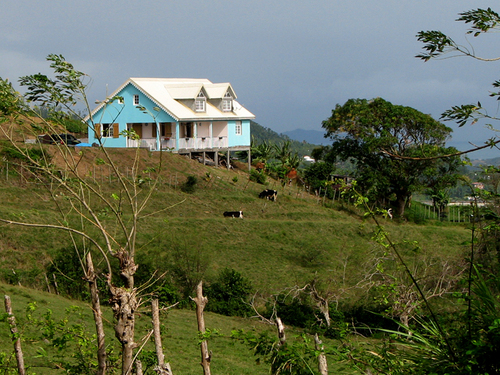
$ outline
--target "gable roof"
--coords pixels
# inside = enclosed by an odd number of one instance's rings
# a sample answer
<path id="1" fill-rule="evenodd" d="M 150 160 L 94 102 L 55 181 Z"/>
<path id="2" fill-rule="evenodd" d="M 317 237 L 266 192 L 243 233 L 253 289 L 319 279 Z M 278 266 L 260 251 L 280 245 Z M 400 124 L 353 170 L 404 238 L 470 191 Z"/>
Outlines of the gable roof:
<path id="1" fill-rule="evenodd" d="M 110 97 L 117 96 L 127 85 L 131 84 L 134 86 L 168 114 L 178 121 L 226 120 L 252 119 L 256 117 L 237 102 L 233 100 L 233 111 L 225 113 L 209 102 L 210 99 L 222 99 L 228 90 L 233 99 L 236 98 L 234 91 L 229 83 L 213 83 L 207 79 L 185 79 L 163 78 L 129 78 L 126 82 L 119 87 Z M 196 112 L 182 102 L 186 100 L 194 100 L 202 90 L 208 100 L 206 103 L 206 112 Z M 92 113 L 93 116 L 104 104 L 101 104 Z"/>

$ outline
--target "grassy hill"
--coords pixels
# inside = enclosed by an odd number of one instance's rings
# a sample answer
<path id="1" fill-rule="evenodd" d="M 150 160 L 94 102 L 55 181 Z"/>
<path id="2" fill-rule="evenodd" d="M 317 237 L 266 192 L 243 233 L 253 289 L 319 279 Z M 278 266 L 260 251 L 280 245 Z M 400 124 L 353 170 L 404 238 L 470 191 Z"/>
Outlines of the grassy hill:
<path id="1" fill-rule="evenodd" d="M 22 331 L 24 356 L 26 365 L 30 367 L 30 373 L 42 374 L 62 374 L 66 373 L 60 364 L 71 360 L 71 355 L 78 350 L 74 342 L 70 342 L 68 347 L 61 352 L 49 345 L 49 340 L 43 338 L 43 331 L 32 320 L 29 324 L 25 314 L 28 303 L 37 308 L 32 312 L 33 318 L 42 321 L 47 318 L 47 312 L 51 311 L 50 319 L 58 323 L 55 334 L 58 338 L 65 328 L 69 329 L 76 324 L 83 328 L 84 336 L 90 337 L 94 332 L 91 307 L 87 304 L 80 301 L 72 301 L 56 295 L 25 288 L 0 283 L 0 293 L 11 297 L 13 310 L 19 327 Z M 244 345 L 237 343 L 229 337 L 232 329 L 241 329 L 262 331 L 273 328 L 255 320 L 222 316 L 212 313 L 205 314 L 207 328 L 218 330 L 219 334 L 209 342 L 209 348 L 213 351 L 212 372 L 218 374 L 268 374 L 267 367 L 255 365 L 255 359 Z M 161 313 L 161 322 L 163 326 L 164 334 L 162 338 L 165 355 L 175 373 L 184 375 L 199 374 L 201 370 L 199 363 L 200 357 L 197 341 L 197 325 L 195 311 L 186 309 L 175 309 Z M 151 318 L 148 305 L 143 305 L 137 319 L 137 338 L 146 336 L 151 328 Z M 0 353 L 10 352 L 12 348 L 7 324 L 0 322 Z M 112 314 L 109 308 L 104 308 L 106 334 L 108 345 L 113 345 L 118 350 L 112 327 Z M 155 350 L 152 343 L 143 348 L 145 356 Z M 63 328 L 62 321 L 68 316 L 70 324 Z M 72 312 L 68 314 L 66 310 L 71 307 Z M 145 367 L 147 362 L 143 357 Z M 153 373 L 150 368 L 148 373 Z"/>
<path id="2" fill-rule="evenodd" d="M 351 205 L 340 202 L 323 204 L 323 200 L 308 194 L 296 186 L 283 186 L 269 178 L 267 187 L 279 190 L 277 202 L 258 199 L 258 194 L 265 186 L 249 181 L 245 166 L 231 170 L 204 166 L 197 162 L 175 154 L 163 153 L 163 172 L 159 175 L 160 183 L 140 223 L 137 258 L 140 271 L 152 275 L 155 270 L 171 275 L 178 270 L 194 273 L 210 283 L 223 268 L 235 269 L 250 281 L 258 297 L 264 298 L 296 286 L 300 287 L 314 279 L 320 280 L 325 289 L 334 294 L 338 305 L 355 304 L 357 300 L 371 298 L 360 285 L 378 257 L 385 257 L 384 250 L 374 241 L 374 225 L 363 217 L 363 213 Z M 91 314 L 87 305 L 48 294 L 45 279 L 47 268 L 55 258 L 70 258 L 73 252 L 71 237 L 52 230 L 0 225 L 0 280 L 17 286 L 2 284 L 0 288 L 4 294 L 12 294 L 15 311 L 24 311 L 27 301 L 37 301 L 40 307 L 48 308 L 61 314 L 69 303 L 83 306 L 86 315 Z M 436 222 L 425 226 L 382 219 L 391 237 L 403 250 L 408 260 L 423 259 L 431 264 L 443 259 L 456 268 L 460 265 L 470 233 L 464 225 Z M 13 168 L 4 160 L 0 168 L 0 217 L 39 223 L 58 223 L 61 218 L 47 188 L 13 172 Z M 236 345 L 227 337 L 232 328 L 266 329 L 250 319 L 230 318 L 207 314 L 207 327 L 221 329 L 224 337 L 215 339 L 211 348 L 214 352 L 213 371 L 219 374 L 263 374 L 269 372 L 266 366 L 256 366 L 248 349 Z M 194 311 L 177 309 L 168 312 L 165 347 L 176 373 L 189 374 L 200 373 Z M 102 151 L 96 148 L 70 149 L 70 156 L 78 159 L 79 171 L 94 180 L 104 194 L 113 194 L 119 191 L 110 169 L 103 161 Z M 153 175 L 152 167 L 157 166 L 159 154 L 140 149 L 139 160 L 145 187 Z M 129 169 L 135 150 L 109 150 L 122 173 Z M 179 189 L 189 176 L 196 176 L 195 190 L 191 195 Z M 225 210 L 243 210 L 244 220 L 222 217 Z M 145 334 L 150 319 L 144 310 L 137 335 Z M 97 207 L 97 214 L 105 220 L 109 212 L 105 207 Z M 4 337 L 0 342 L 0 352 L 6 349 L 7 343 Z M 65 195 L 56 195 L 55 202 L 65 202 Z M 63 164 L 56 155 L 52 162 L 59 167 Z M 56 275 L 61 285 L 67 280 L 61 275 Z M 35 344 L 30 350 L 32 357 L 37 349 Z"/>
<path id="3" fill-rule="evenodd" d="M 167 265 L 178 252 L 198 252 L 206 266 L 206 278 L 210 279 L 220 270 L 226 267 L 235 269 L 251 280 L 257 290 L 269 293 L 297 284 L 305 283 L 318 274 L 322 277 L 335 279 L 346 271 L 354 281 L 359 272 L 360 264 L 375 245 L 371 238 L 373 226 L 349 206 L 340 205 L 333 208 L 321 205 L 322 201 L 294 186 L 282 186 L 272 179 L 268 181 L 268 187 L 278 190 L 277 203 L 259 199 L 258 194 L 265 187 L 250 181 L 244 168 L 232 171 L 204 166 L 197 162 L 175 154 L 165 153 L 164 172 L 161 177 L 162 181 L 145 214 L 152 214 L 141 223 L 139 257 L 160 259 Z M 71 238 L 54 231 L 2 225 L 0 229 L 0 274 L 3 280 L 12 280 L 13 269 L 23 285 L 42 285 L 44 269 L 57 254 L 71 246 Z M 0 215 L 5 218 L 26 220 L 34 222 L 57 223 L 60 217 L 45 187 L 28 182 L 19 176 L 9 176 L 5 165 L 0 172 L 0 189 L 3 199 L 0 205 Z M 385 222 L 396 240 L 417 240 L 424 249 L 442 254 L 454 254 L 461 251 L 461 244 L 467 239 L 468 233 L 462 226 L 419 226 L 410 224 Z M 99 165 L 99 149 L 73 150 L 81 156 L 80 166 L 83 171 L 90 172 L 103 189 L 112 193 L 115 187 L 106 165 Z M 179 189 L 189 175 L 197 176 L 198 182 L 194 194 L 185 194 Z M 131 156 L 131 150 L 112 150 L 121 169 L 126 169 Z M 142 150 L 142 170 L 156 164 L 158 155 Z M 243 210 L 245 219 L 239 220 L 224 218 L 222 212 Z M 107 215 L 103 206 L 101 215 Z"/>

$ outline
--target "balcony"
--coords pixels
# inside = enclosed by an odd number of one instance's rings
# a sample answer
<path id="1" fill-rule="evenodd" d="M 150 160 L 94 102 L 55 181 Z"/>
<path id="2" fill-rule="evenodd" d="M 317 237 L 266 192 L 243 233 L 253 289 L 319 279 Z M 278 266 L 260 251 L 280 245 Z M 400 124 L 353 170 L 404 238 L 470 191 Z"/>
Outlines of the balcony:
<path id="1" fill-rule="evenodd" d="M 192 138 L 187 137 L 179 139 L 178 149 L 189 149 L 187 150 L 227 148 L 228 144 L 228 140 L 227 137 L 202 137 Z M 127 140 L 127 147 L 133 148 L 135 147 L 146 148 L 150 150 L 157 150 L 156 143 L 156 138 L 144 138 L 137 140 Z M 175 137 L 162 137 L 160 140 L 162 150 L 177 150 Z"/>

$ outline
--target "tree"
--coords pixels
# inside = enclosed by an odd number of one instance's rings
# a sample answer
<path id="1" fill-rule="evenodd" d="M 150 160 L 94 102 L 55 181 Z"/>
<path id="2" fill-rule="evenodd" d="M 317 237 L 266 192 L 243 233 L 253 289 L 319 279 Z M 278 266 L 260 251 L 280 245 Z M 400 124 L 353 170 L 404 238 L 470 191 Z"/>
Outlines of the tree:
<path id="1" fill-rule="evenodd" d="M 7 80 L 5 80 L 0 77 L 0 116 L 8 116 L 18 114 L 24 110 L 25 104 L 23 99 L 20 95 L 16 93 L 11 83 Z"/>
<path id="2" fill-rule="evenodd" d="M 393 104 L 380 98 L 370 100 L 362 99 L 350 99 L 343 105 L 337 104 L 330 117 L 323 122 L 323 127 L 333 142 L 329 159 L 354 160 L 357 170 L 358 185 L 368 197 L 383 205 L 390 204 L 395 206 L 396 214 L 403 217 L 405 208 L 410 201 L 413 193 L 455 173 L 460 163 L 459 157 L 451 157 L 444 160 L 433 159 L 425 160 L 417 160 L 403 159 L 403 157 L 429 157 L 457 152 L 455 148 L 446 148 L 445 143 L 452 130 L 431 117 L 412 108 Z M 442 171 L 447 171 L 443 176 Z"/>
<path id="3" fill-rule="evenodd" d="M 311 164 L 304 172 L 304 178 L 307 183 L 312 189 L 313 191 L 318 192 L 321 187 L 324 190 L 328 188 L 328 182 L 331 181 L 333 172 L 335 171 L 335 164 L 326 162 L 320 161 Z"/>
<path id="4" fill-rule="evenodd" d="M 115 335 L 122 347 L 122 374 L 131 374 L 135 352 L 140 345 L 135 338 L 135 315 L 141 301 L 134 276 L 138 267 L 135 261 L 137 244 L 137 235 L 140 230 L 139 223 L 157 186 L 158 179 L 154 179 L 151 184 L 144 184 L 139 177 L 141 172 L 139 168 L 140 150 L 136 150 L 131 174 L 119 171 L 111 156 L 104 147 L 100 148 L 103 162 L 107 164 L 117 183 L 109 187 L 99 185 L 92 177 L 82 172 L 79 166 L 83 153 L 64 144 L 57 144 L 49 148 L 39 143 L 26 147 L 13 139 L 12 135 L 27 137 L 37 136 L 37 130 L 53 134 L 58 134 L 57 121 L 76 115 L 83 121 L 83 116 L 74 109 L 83 104 L 87 114 L 91 111 L 85 94 L 90 77 L 76 69 L 60 55 L 49 55 L 47 59 L 55 74 L 54 79 L 41 74 L 21 77 L 20 84 L 27 87 L 26 100 L 49 109 L 50 121 L 40 117 L 36 111 L 31 110 L 30 116 L 19 117 L 15 131 L 9 117 L 1 113 L 0 121 L 2 134 L 9 140 L 9 145 L 28 162 L 17 167 L 46 188 L 62 218 L 58 223 L 44 222 L 42 217 L 39 222 L 17 221 L 0 218 L 2 223 L 60 231 L 69 235 L 78 254 L 84 279 L 89 283 L 92 296 L 93 309 L 98 339 L 99 374 L 107 373 L 106 364 L 105 341 L 97 285 L 97 275 L 93 267 L 92 257 L 99 257 L 99 263 L 105 265 L 104 278 L 114 316 Z M 23 101 L 4 84 L 0 91 L 16 97 L 10 102 L 15 103 Z M 63 166 L 55 166 L 49 161 L 55 156 L 63 161 Z M 105 98 L 105 106 L 115 105 L 118 98 Z M 161 171 L 161 152 L 159 161 L 154 170 L 158 175 Z M 108 214 L 103 216 L 99 214 L 104 208 Z M 90 128 L 94 126 L 90 115 Z M 118 263 L 117 267 L 112 266 L 113 261 Z"/>
<path id="5" fill-rule="evenodd" d="M 233 269 L 225 268 L 219 272 L 217 279 L 209 285 L 206 292 L 207 296 L 211 302 L 207 307 L 207 311 L 212 311 L 222 315 L 233 316 L 249 316 L 252 311 L 248 302 L 250 295 L 253 290 L 250 281 L 243 277 L 240 273 Z"/>
<path id="6" fill-rule="evenodd" d="M 267 161 L 273 157 L 274 152 L 272 144 L 271 144 L 266 141 L 261 142 L 263 143 L 257 144 L 256 144 L 255 140 L 252 136 L 251 151 L 251 155 L 252 161 L 258 162 L 267 163 Z"/>

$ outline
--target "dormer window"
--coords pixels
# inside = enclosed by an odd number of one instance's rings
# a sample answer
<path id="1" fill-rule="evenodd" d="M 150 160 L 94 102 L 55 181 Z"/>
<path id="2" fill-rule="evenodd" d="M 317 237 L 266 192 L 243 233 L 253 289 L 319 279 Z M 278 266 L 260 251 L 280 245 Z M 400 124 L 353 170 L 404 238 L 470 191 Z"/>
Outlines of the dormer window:
<path id="1" fill-rule="evenodd" d="M 224 97 L 222 101 L 222 111 L 224 112 L 228 112 L 232 111 L 232 97 L 229 92 L 227 92 Z"/>
<path id="2" fill-rule="evenodd" d="M 197 97 L 195 101 L 195 111 L 198 112 L 206 112 L 206 98 L 202 91 L 201 90 Z"/>

